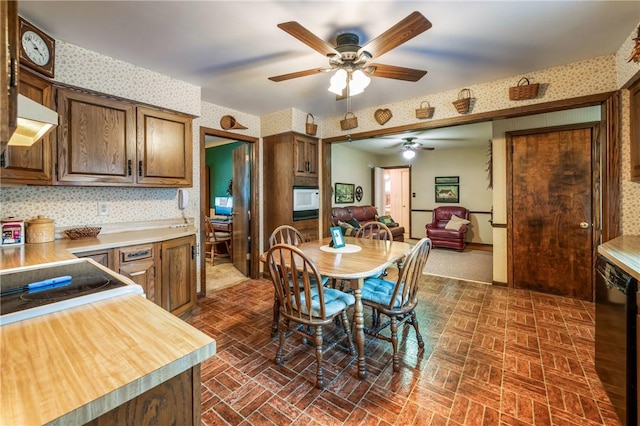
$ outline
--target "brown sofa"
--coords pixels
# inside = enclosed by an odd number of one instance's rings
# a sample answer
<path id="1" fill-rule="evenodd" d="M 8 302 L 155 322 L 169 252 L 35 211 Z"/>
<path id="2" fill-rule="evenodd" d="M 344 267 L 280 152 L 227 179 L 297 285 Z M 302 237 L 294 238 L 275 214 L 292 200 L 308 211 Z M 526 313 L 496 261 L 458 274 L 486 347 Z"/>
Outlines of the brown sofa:
<path id="1" fill-rule="evenodd" d="M 363 225 L 368 222 L 376 221 L 376 216 L 378 215 L 376 207 L 369 205 L 365 205 L 361 206 L 334 207 L 332 209 L 332 216 L 331 218 L 332 226 L 339 226 L 338 222 L 343 222 L 348 223 L 349 220 L 353 218 Z M 397 223 L 392 224 L 387 224 L 392 233 L 393 239 L 395 241 L 404 241 L 405 228 Z"/>

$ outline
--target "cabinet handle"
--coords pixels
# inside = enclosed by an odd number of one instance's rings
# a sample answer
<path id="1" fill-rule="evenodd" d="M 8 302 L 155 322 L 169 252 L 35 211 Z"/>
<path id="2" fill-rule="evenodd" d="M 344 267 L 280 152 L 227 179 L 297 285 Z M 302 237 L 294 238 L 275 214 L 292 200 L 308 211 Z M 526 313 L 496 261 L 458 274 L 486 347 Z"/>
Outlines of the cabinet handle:
<path id="1" fill-rule="evenodd" d="M 131 176 L 132 172 L 132 161 L 130 158 L 127 162 L 128 177 L 129 176 Z"/>
<path id="2" fill-rule="evenodd" d="M 150 250 L 144 250 L 142 251 L 130 253 L 127 253 L 125 257 L 127 258 L 125 259 L 133 259 L 138 258 L 142 256 L 150 256 L 151 252 Z"/>
<path id="3" fill-rule="evenodd" d="M 10 59 L 10 71 L 9 88 L 16 87 L 17 87 L 18 73 L 18 69 L 17 62 L 15 58 Z"/>
<path id="4" fill-rule="evenodd" d="M 142 177 L 142 160 L 139 160 L 138 167 L 138 176 L 141 177 Z"/>

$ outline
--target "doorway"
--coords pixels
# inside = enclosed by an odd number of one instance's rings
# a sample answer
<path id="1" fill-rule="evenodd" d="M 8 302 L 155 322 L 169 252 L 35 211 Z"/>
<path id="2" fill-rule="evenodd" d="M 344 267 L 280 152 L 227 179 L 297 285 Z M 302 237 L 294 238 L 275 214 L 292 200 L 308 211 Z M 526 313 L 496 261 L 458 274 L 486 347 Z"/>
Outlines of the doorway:
<path id="1" fill-rule="evenodd" d="M 507 134 L 508 172 L 508 183 L 511 195 L 508 205 L 510 244 L 508 252 L 510 281 L 514 288 L 532 290 L 593 301 L 593 252 L 598 224 L 594 224 L 593 202 L 597 179 L 595 156 L 597 140 L 597 125 L 591 123 L 557 128 L 531 130 Z"/>
<path id="2" fill-rule="evenodd" d="M 259 218 L 257 199 L 253 194 L 257 194 L 257 167 L 259 163 L 257 146 L 258 138 L 210 128 L 200 127 L 200 215 L 201 219 L 200 228 L 200 240 L 201 254 L 200 259 L 201 283 L 199 295 L 203 297 L 206 293 L 206 272 L 207 260 L 204 254 L 205 240 L 204 221 L 210 213 L 208 189 L 206 183 L 207 168 L 205 162 L 205 146 L 207 140 L 223 140 L 237 142 L 244 142 L 233 152 L 233 178 L 230 183 L 231 194 L 234 198 L 234 204 L 232 216 L 233 227 L 232 236 L 232 260 L 240 262 L 237 269 L 247 277 L 256 278 L 258 273 L 259 263 L 258 247 L 251 241 L 257 241 Z M 231 184 L 235 181 L 235 185 Z"/>
<path id="3" fill-rule="evenodd" d="M 410 220 L 411 214 L 411 166 L 399 166 L 397 167 L 382 167 L 381 170 L 382 181 L 376 181 L 374 187 L 375 192 L 380 191 L 380 197 L 376 197 L 376 200 L 381 199 L 383 204 L 376 206 L 380 215 L 390 215 L 397 223 L 401 223 L 405 228 L 405 239 L 409 238 L 411 234 L 411 224 Z"/>

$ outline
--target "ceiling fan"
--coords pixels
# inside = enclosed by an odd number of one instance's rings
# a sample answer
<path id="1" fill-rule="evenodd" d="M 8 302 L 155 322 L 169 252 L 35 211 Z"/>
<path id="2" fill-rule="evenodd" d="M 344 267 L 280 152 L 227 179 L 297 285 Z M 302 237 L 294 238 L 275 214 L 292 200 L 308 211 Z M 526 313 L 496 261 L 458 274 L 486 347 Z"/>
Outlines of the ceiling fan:
<path id="1" fill-rule="evenodd" d="M 329 58 L 329 68 L 316 68 L 270 77 L 268 79 L 277 82 L 327 72 L 342 70 L 346 71 L 348 78 L 358 71 L 370 76 L 415 82 L 421 79 L 428 71 L 369 62 L 427 30 L 433 25 L 420 13 L 415 11 L 380 35 L 363 46 L 359 45 L 359 37 L 352 33 L 344 33 L 337 36 L 337 42 L 335 47 L 315 35 L 295 21 L 278 24 L 277 26 L 313 49 Z M 343 99 L 344 93 L 337 98 Z"/>
<path id="2" fill-rule="evenodd" d="M 416 137 L 408 137 L 401 139 L 404 141 L 387 148 L 388 149 L 392 149 L 401 148 L 400 152 L 410 150 L 416 151 L 417 150 L 422 150 L 431 151 L 435 149 L 434 147 L 425 147 L 420 143 L 415 141 Z"/>

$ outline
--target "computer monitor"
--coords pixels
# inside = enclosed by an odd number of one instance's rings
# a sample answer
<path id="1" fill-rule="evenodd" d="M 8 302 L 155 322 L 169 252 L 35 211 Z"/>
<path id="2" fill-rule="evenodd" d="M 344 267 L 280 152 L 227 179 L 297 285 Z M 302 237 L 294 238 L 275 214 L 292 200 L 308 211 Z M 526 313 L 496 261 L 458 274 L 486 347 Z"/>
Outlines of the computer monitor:
<path id="1" fill-rule="evenodd" d="M 222 215 L 231 216 L 233 208 L 233 197 L 214 197 L 214 211 L 215 215 Z"/>

